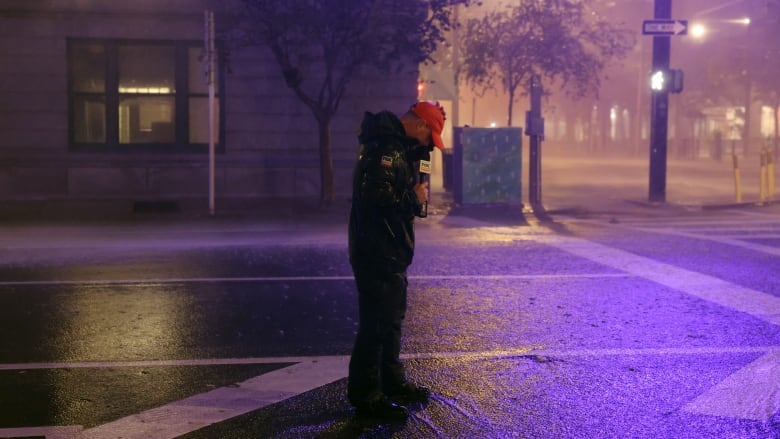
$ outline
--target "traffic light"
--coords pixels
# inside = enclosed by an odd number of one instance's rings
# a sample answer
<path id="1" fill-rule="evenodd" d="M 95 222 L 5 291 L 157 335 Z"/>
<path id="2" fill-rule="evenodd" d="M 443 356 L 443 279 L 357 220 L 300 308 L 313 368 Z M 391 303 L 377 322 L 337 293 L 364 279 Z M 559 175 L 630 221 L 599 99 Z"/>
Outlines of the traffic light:
<path id="1" fill-rule="evenodd" d="M 684 76 L 683 71 L 678 69 L 671 69 L 669 70 L 659 70 L 652 73 L 650 81 L 651 90 L 659 92 L 679 93 L 683 91 Z"/>

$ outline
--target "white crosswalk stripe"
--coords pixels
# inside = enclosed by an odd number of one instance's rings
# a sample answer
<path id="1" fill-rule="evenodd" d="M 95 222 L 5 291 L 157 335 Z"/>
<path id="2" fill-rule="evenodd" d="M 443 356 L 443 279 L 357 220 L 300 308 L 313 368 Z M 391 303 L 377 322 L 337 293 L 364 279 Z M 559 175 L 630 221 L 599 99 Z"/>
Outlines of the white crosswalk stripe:
<path id="1" fill-rule="evenodd" d="M 584 240 L 556 237 L 547 240 L 549 244 L 568 252 L 675 289 L 737 311 L 745 312 L 780 327 L 780 297 L 736 285 L 714 277 L 665 264 L 624 251 Z M 734 373 L 707 392 L 685 406 L 685 410 L 695 413 L 761 421 L 767 421 L 780 410 L 780 357 L 776 351 L 771 351 L 752 363 Z M 764 217 L 754 217 L 749 220 L 739 219 L 695 221 L 679 221 L 675 223 L 640 221 L 618 226 L 643 231 L 712 241 L 780 257 L 780 248 L 750 242 L 745 239 L 756 239 L 756 231 L 765 237 L 775 238 L 780 237 L 780 218 L 769 221 Z"/>

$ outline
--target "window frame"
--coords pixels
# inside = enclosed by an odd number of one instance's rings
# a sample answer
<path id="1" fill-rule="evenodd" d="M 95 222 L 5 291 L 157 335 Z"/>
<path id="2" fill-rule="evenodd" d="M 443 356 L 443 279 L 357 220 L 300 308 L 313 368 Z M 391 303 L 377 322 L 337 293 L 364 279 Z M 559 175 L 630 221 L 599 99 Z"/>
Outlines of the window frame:
<path id="1" fill-rule="evenodd" d="M 203 41 L 182 40 L 108 39 L 92 38 L 67 38 L 68 149 L 73 152 L 104 153 L 208 153 L 209 142 L 190 142 L 190 99 L 208 97 L 208 92 L 200 93 L 191 91 L 189 85 L 189 50 L 193 48 L 203 48 Z M 174 101 L 174 142 L 120 143 L 119 128 L 119 106 L 121 95 L 119 89 L 119 50 L 120 46 L 173 46 L 175 56 L 174 65 L 174 82 L 175 86 Z M 74 88 L 75 79 L 72 70 L 74 46 L 85 43 L 100 44 L 105 51 L 104 88 L 103 92 L 77 92 Z M 105 142 L 76 142 L 76 132 L 75 107 L 79 97 L 103 98 L 105 103 Z M 218 59 L 217 68 L 217 81 L 215 85 L 215 94 L 217 98 L 218 128 L 215 151 L 222 154 L 225 149 L 225 121 L 224 64 Z M 139 97 L 160 95 L 146 94 L 139 94 Z"/>

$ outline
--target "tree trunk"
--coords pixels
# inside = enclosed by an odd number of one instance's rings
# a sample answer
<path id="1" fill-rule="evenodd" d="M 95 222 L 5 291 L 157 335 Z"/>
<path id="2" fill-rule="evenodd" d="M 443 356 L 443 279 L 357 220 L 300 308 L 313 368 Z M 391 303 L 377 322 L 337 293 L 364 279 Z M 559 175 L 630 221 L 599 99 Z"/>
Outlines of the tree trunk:
<path id="1" fill-rule="evenodd" d="M 508 90 L 509 96 L 508 115 L 507 126 L 510 127 L 512 126 L 513 110 L 515 92 L 515 88 L 511 88 Z"/>
<path id="2" fill-rule="evenodd" d="M 331 142 L 330 121 L 329 117 L 318 118 L 319 138 L 320 166 L 321 205 L 326 206 L 330 205 L 334 200 L 334 177 L 333 158 Z"/>

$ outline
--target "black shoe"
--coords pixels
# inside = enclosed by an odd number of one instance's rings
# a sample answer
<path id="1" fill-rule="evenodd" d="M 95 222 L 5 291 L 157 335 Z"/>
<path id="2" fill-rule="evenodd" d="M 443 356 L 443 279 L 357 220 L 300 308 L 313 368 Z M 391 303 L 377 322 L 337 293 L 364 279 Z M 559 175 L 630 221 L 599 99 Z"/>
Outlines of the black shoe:
<path id="1" fill-rule="evenodd" d="M 407 420 L 409 414 L 407 409 L 403 406 L 391 401 L 384 397 L 372 399 L 355 405 L 357 416 L 362 418 L 386 422 L 402 422 Z"/>
<path id="2" fill-rule="evenodd" d="M 428 402 L 431 392 L 427 387 L 417 386 L 408 382 L 404 382 L 404 383 L 388 391 L 387 396 L 390 400 L 400 404 L 416 404 L 420 403 L 424 404 Z"/>

